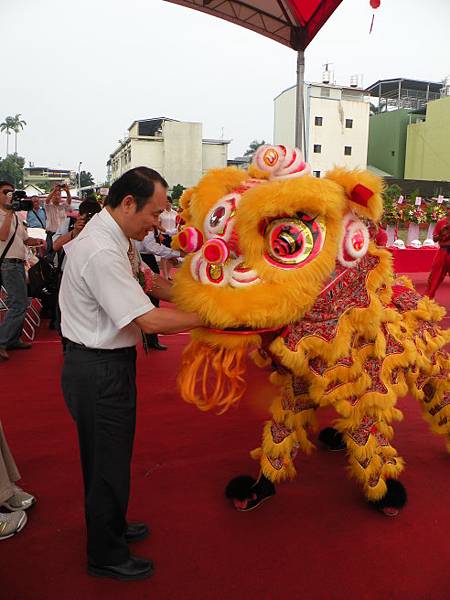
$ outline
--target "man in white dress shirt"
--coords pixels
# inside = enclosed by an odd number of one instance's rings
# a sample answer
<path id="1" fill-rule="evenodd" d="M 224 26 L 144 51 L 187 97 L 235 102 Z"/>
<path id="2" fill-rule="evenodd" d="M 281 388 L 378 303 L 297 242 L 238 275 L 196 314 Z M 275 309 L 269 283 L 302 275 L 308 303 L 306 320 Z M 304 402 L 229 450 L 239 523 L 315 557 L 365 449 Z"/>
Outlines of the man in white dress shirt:
<path id="1" fill-rule="evenodd" d="M 67 184 L 58 184 L 51 191 L 46 198 L 45 203 L 46 222 L 47 244 L 47 251 L 52 252 L 52 237 L 63 223 L 65 221 L 67 212 L 71 209 L 71 204 L 72 200 L 69 188 Z M 63 203 L 61 192 L 66 191 L 66 201 Z"/>
<path id="2" fill-rule="evenodd" d="M 177 234 L 178 231 L 177 222 L 178 213 L 173 208 L 171 199 L 168 195 L 165 209 L 160 216 L 160 226 L 159 228 L 162 233 L 162 243 L 169 248 L 171 247 L 171 241 L 173 236 Z M 161 270 L 164 277 L 168 279 L 170 274 L 170 262 L 167 257 L 161 257 Z"/>
<path id="3" fill-rule="evenodd" d="M 128 580 L 143 579 L 153 573 L 153 562 L 130 555 L 128 543 L 145 538 L 149 531 L 144 523 L 128 524 L 126 520 L 130 480 L 130 466 L 135 426 L 136 385 L 135 380 L 136 344 L 140 342 L 142 333 L 173 333 L 201 326 L 198 316 L 172 308 L 154 308 L 133 271 L 134 247 L 130 240 L 142 240 L 157 224 L 166 202 L 167 184 L 157 172 L 144 166 L 128 171 L 111 186 L 106 207 L 91 219 L 74 241 L 65 246 L 67 258 L 60 291 L 61 329 L 66 342 L 62 378 L 64 396 L 70 412 L 77 424 L 85 491 L 85 508 L 87 533 L 88 572 L 92 575 Z M 160 277 L 150 292 L 162 299 L 169 299 L 169 284 Z"/>

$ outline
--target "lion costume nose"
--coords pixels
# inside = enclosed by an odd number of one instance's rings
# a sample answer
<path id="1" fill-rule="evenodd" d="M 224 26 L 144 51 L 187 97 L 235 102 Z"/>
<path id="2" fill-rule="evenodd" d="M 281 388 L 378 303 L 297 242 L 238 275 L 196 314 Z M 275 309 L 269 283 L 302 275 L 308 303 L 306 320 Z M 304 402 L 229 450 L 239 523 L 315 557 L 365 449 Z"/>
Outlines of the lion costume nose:
<path id="1" fill-rule="evenodd" d="M 230 254 L 230 250 L 228 244 L 224 240 L 217 238 L 213 238 L 215 239 L 208 240 L 203 247 L 203 256 L 207 262 L 216 265 L 221 265 L 225 263 L 228 258 Z"/>

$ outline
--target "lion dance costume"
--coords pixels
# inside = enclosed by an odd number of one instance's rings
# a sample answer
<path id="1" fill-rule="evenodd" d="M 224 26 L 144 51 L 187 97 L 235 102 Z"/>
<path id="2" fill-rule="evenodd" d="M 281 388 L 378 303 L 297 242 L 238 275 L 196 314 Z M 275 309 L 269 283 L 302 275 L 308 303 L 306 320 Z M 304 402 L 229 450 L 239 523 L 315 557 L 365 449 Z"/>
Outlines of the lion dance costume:
<path id="1" fill-rule="evenodd" d="M 403 485 L 397 481 L 405 465 L 393 445 L 393 422 L 403 418 L 396 406 L 396 399 L 410 393 L 421 403 L 423 414 L 434 432 L 444 436 L 450 452 L 450 414 L 449 357 L 443 348 L 450 339 L 449 332 L 438 327 L 445 311 L 427 297 L 421 297 L 406 278 L 394 281 L 390 253 L 371 241 L 368 229 L 382 217 L 382 180 L 368 172 L 335 169 L 321 179 L 313 177 L 299 150 L 265 145 L 258 150 L 248 172 L 233 168 L 211 171 L 182 197 L 184 225 L 175 243 L 188 254 L 174 284 L 174 300 L 185 310 L 198 312 L 212 328 L 195 330 L 183 356 L 178 382 L 182 397 L 202 410 L 225 411 L 240 401 L 246 388 L 246 356 L 250 354 L 258 366 L 269 369 L 274 391 L 270 420 L 264 424 L 261 446 L 250 454 L 260 462 L 259 478 L 240 476 L 228 483 L 227 494 L 239 510 L 249 510 L 275 493 L 274 484 L 295 476 L 294 458 L 299 451 L 310 452 L 314 447 L 307 435 L 315 428 L 315 411 L 331 405 L 338 412 L 335 427 L 323 431 L 320 438 L 330 446 L 346 445 L 350 472 L 361 485 L 367 500 L 385 511 L 401 507 L 407 499 Z"/>

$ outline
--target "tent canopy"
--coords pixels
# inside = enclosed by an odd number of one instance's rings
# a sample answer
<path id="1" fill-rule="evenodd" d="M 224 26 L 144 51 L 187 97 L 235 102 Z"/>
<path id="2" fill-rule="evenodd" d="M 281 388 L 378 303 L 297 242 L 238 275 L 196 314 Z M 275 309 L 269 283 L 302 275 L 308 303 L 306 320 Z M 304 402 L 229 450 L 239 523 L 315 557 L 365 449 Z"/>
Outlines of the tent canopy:
<path id="1" fill-rule="evenodd" d="M 165 0 L 170 2 L 192 8 L 226 20 L 254 31 L 290 47 L 295 50 L 305 50 L 308 45 L 340 4 L 343 0 Z"/>

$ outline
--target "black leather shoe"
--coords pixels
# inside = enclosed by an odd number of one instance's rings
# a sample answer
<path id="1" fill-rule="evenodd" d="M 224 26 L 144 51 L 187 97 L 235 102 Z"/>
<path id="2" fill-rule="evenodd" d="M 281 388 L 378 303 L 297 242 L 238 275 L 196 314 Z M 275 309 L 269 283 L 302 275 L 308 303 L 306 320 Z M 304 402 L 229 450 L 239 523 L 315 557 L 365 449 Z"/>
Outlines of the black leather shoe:
<path id="1" fill-rule="evenodd" d="M 125 539 L 127 543 L 137 542 L 143 540 L 147 538 L 149 534 L 149 530 L 148 526 L 144 523 L 132 523 L 128 525 L 125 534 Z"/>
<path id="2" fill-rule="evenodd" d="M 163 345 L 158 342 L 154 342 L 149 345 L 150 348 L 153 349 L 161 351 L 164 351 L 168 349 L 169 348 L 165 345 Z"/>
<path id="3" fill-rule="evenodd" d="M 109 578 L 121 580 L 139 580 L 147 578 L 153 574 L 154 570 L 153 562 L 146 559 L 133 556 L 130 556 L 127 561 L 118 565 L 97 565 L 92 563 L 88 563 L 88 574 L 92 576 Z"/>

